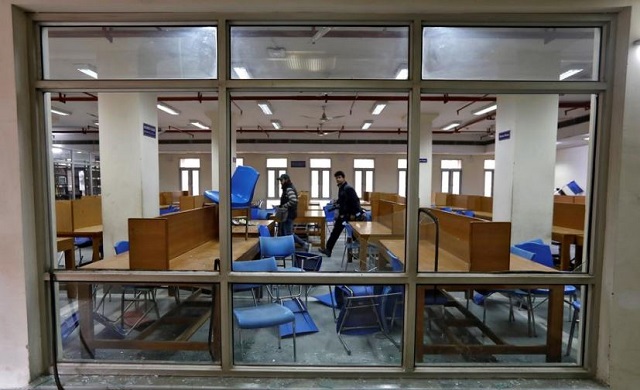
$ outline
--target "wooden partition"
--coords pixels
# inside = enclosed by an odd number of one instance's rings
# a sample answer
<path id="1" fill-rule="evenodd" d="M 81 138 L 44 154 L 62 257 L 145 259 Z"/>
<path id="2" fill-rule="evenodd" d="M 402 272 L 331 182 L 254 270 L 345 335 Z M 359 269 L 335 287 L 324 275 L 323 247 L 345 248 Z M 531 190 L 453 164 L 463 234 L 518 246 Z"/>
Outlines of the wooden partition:
<path id="1" fill-rule="evenodd" d="M 88 196 L 75 200 L 57 200 L 55 204 L 56 218 L 56 228 L 58 233 L 71 233 L 75 230 L 88 227 L 102 225 L 101 196 Z"/>
<path id="2" fill-rule="evenodd" d="M 129 258 L 129 267 L 133 270 L 170 270 L 170 260 L 211 240 L 217 240 L 219 236 L 218 223 L 218 206 L 212 206 L 188 210 L 170 214 L 155 218 L 130 218 L 128 226 L 130 247 Z"/>
<path id="3" fill-rule="evenodd" d="M 374 222 L 378 222 L 391 229 L 392 234 L 397 235 L 404 235 L 405 231 L 406 211 L 406 205 L 404 204 L 386 200 L 378 200 L 378 217 L 373 219 Z"/>
<path id="4" fill-rule="evenodd" d="M 305 213 L 309 207 L 309 192 L 307 191 L 299 191 L 298 196 L 298 200 L 297 211 L 299 216 L 304 215 Z"/>
<path id="5" fill-rule="evenodd" d="M 439 219 L 439 247 L 465 262 L 469 265 L 469 272 L 485 272 L 506 271 L 510 270 L 510 244 L 511 222 L 492 222 L 430 208 L 431 212 Z M 422 225 L 420 231 L 421 240 L 435 241 L 434 225 Z"/>
<path id="6" fill-rule="evenodd" d="M 434 196 L 434 204 L 437 206 L 445 206 L 449 205 L 449 195 L 450 194 L 446 193 L 437 192 Z"/>
<path id="7" fill-rule="evenodd" d="M 380 205 L 381 201 L 385 201 L 402 205 L 406 205 L 406 198 L 398 195 L 394 193 L 372 192 L 369 195 L 369 200 L 371 208 L 371 214 L 374 221 L 379 219 L 383 215 L 388 214 L 389 210 L 380 210 Z"/>
<path id="8" fill-rule="evenodd" d="M 172 205 L 174 201 L 173 194 L 172 192 L 160 192 L 159 195 L 159 203 L 161 206 L 166 205 Z"/>
<path id="9" fill-rule="evenodd" d="M 73 225 L 72 200 L 58 200 L 55 202 L 56 222 L 56 228 L 57 232 L 73 232 Z"/>
<path id="10" fill-rule="evenodd" d="M 571 196 L 567 195 L 554 195 L 554 203 L 560 203 L 581 204 L 585 204 L 586 197 L 581 195 L 575 195 Z"/>
<path id="11" fill-rule="evenodd" d="M 554 203 L 553 222 L 553 226 L 564 227 L 579 230 L 584 230 L 585 214 L 585 204 L 565 203 Z"/>
<path id="12" fill-rule="evenodd" d="M 182 211 L 194 209 L 198 208 L 202 208 L 204 205 L 204 195 L 190 196 L 184 196 L 184 195 L 180 197 L 180 210 Z"/>

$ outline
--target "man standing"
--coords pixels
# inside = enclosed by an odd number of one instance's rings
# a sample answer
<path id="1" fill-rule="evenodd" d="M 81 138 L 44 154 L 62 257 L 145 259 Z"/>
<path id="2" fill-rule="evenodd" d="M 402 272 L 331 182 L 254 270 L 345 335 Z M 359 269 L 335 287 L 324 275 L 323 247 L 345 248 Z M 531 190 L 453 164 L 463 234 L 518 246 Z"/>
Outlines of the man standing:
<path id="1" fill-rule="evenodd" d="M 282 193 L 279 207 L 287 209 L 287 217 L 279 222 L 279 236 L 289 235 L 293 235 L 295 243 L 303 247 L 306 253 L 307 251 L 308 253 L 310 245 L 299 237 L 293 233 L 293 223 L 297 215 L 298 196 L 297 191 L 290 179 L 289 175 L 283 173 L 279 178 L 279 180 L 281 185 Z"/>
<path id="2" fill-rule="evenodd" d="M 327 242 L 324 250 L 320 249 L 319 252 L 331 258 L 332 250 L 344 228 L 343 223 L 354 219 L 360 217 L 362 211 L 359 198 L 354 188 L 346 182 L 345 176 L 343 171 L 337 171 L 334 175 L 338 189 L 339 187 L 337 200 L 333 206 L 334 211 L 337 207 L 339 214 L 334 223 L 333 229 Z"/>

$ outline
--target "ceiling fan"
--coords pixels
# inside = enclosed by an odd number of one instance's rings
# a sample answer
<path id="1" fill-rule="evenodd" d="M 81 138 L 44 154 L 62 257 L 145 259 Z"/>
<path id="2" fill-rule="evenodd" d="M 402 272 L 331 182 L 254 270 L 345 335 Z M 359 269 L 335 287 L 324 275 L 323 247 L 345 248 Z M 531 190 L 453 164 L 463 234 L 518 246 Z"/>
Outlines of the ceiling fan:
<path id="1" fill-rule="evenodd" d="M 322 105 L 322 113 L 320 117 L 320 118 L 308 116 L 306 115 L 301 115 L 304 117 L 312 119 L 315 119 L 319 121 L 320 126 L 329 121 L 340 118 L 344 117 L 344 115 L 334 116 L 327 116 L 326 111 L 326 105 Z"/>
<path id="2" fill-rule="evenodd" d="M 323 129 L 323 123 L 320 123 L 318 127 L 317 127 L 315 131 L 307 131 L 310 133 L 316 134 L 316 135 L 321 137 L 329 135 L 340 132 L 340 130 L 336 130 L 328 131 Z"/>

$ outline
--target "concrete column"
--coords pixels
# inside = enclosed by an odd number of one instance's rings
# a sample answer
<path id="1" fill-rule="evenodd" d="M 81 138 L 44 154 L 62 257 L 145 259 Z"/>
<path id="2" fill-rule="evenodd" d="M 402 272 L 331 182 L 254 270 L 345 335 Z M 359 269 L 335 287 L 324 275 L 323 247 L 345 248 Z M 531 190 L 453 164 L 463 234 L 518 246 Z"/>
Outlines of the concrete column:
<path id="1" fill-rule="evenodd" d="M 557 128 L 559 95 L 499 95 L 497 99 L 495 160 L 496 161 L 493 203 L 493 221 L 512 221 L 512 243 L 528 239 L 541 238 L 547 242 L 551 239 Z"/>
<path id="2" fill-rule="evenodd" d="M 98 100 L 100 127 L 99 137 L 101 166 L 103 240 L 105 257 L 113 253 L 113 242 L 128 239 L 128 218 L 143 217 L 154 217 L 159 215 L 159 172 L 156 101 L 157 97 L 155 93 L 100 93 Z"/>
<path id="3" fill-rule="evenodd" d="M 420 145 L 419 182 L 419 207 L 429 207 L 432 203 L 432 149 L 433 151 L 432 142 L 433 137 L 432 132 L 432 122 L 439 115 L 436 113 L 421 113 Z"/>
<path id="4" fill-rule="evenodd" d="M 210 119 L 211 125 L 211 189 L 215 190 L 219 190 L 220 186 L 219 171 L 220 161 L 220 157 L 218 139 L 219 128 L 218 119 L 218 115 L 217 111 L 210 110 L 205 112 L 206 116 Z"/>

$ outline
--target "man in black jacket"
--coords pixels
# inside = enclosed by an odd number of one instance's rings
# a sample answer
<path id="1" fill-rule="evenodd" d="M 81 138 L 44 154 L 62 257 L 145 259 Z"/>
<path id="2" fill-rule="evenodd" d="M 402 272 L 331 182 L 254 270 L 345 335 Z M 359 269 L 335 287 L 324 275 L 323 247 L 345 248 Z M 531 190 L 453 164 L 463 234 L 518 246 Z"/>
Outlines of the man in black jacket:
<path id="1" fill-rule="evenodd" d="M 343 171 L 336 171 L 334 176 L 339 189 L 338 192 L 338 200 L 333 204 L 333 209 L 338 209 L 338 216 L 335 221 L 333 229 L 327 242 L 324 250 L 320 249 L 319 252 L 329 257 L 331 256 L 332 250 L 344 228 L 343 223 L 359 218 L 362 214 L 362 210 L 360 204 L 360 200 L 354 188 L 346 182 L 345 176 Z"/>

